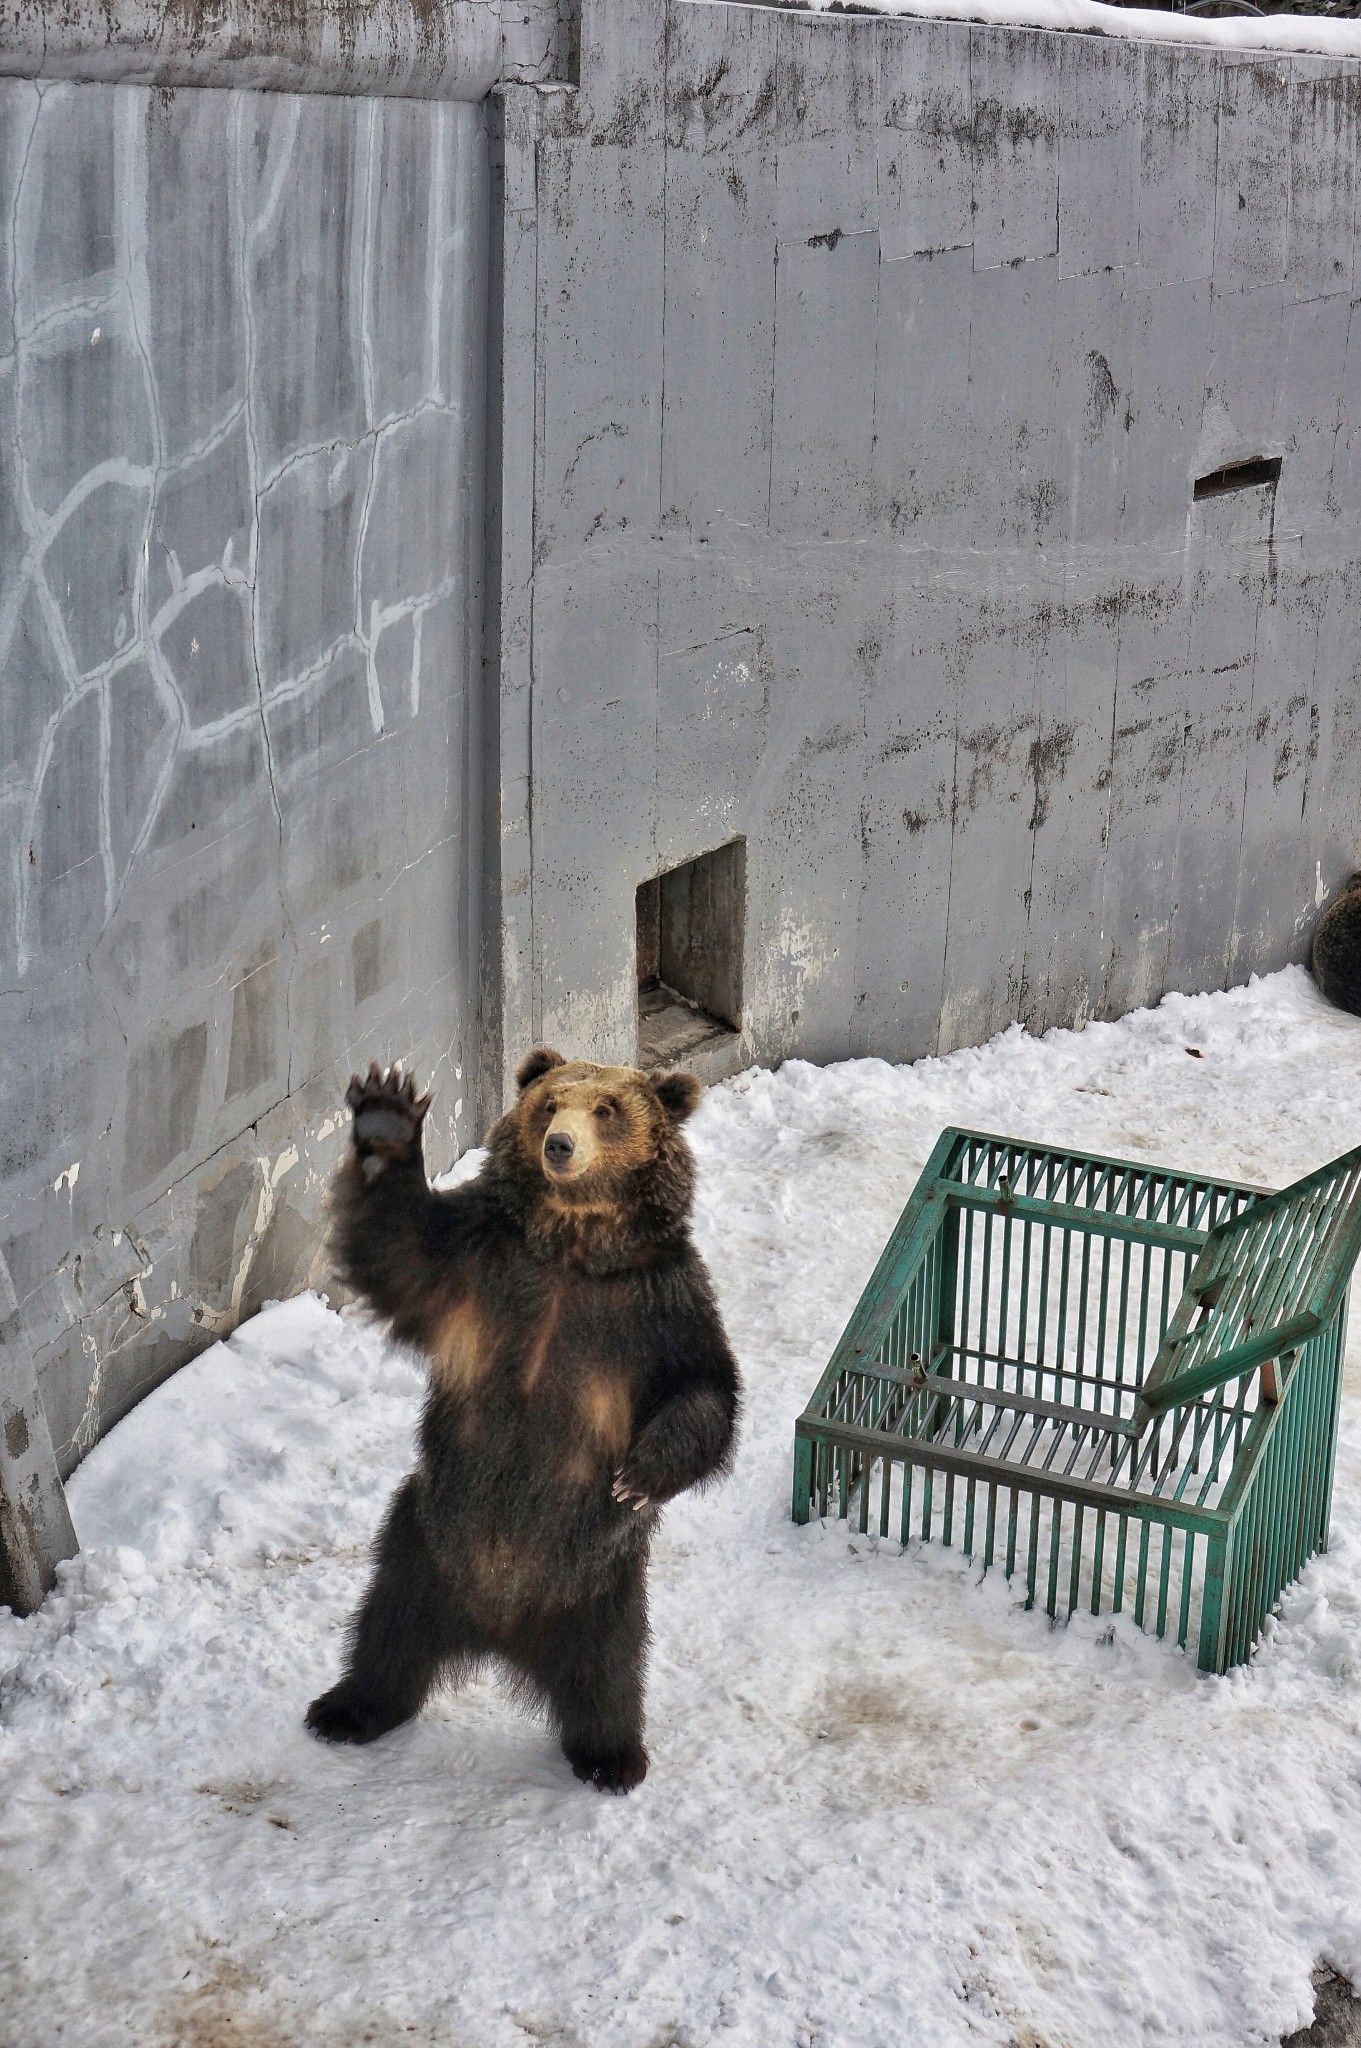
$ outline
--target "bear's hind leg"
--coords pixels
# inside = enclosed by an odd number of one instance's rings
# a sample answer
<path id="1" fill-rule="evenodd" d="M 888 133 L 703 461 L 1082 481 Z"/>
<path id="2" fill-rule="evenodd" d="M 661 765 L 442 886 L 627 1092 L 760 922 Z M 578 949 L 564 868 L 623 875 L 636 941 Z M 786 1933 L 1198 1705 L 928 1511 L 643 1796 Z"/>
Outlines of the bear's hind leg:
<path id="1" fill-rule="evenodd" d="M 322 1739 L 366 1744 L 417 1714 L 441 1672 L 461 1657 L 470 1658 L 477 1652 L 430 1551 L 417 1511 L 415 1480 L 409 1476 L 395 1494 L 378 1541 L 376 1564 L 366 1593 L 352 1624 L 348 1669 L 337 1685 L 310 1703 L 305 1724 Z"/>
<path id="2" fill-rule="evenodd" d="M 558 1728 L 562 1749 L 576 1776 L 603 1791 L 627 1793 L 645 1778 L 649 1759 L 643 1743 L 643 1701 L 647 1627 L 644 1560 L 638 1561 L 602 1599 L 584 1604 L 558 1619 L 517 1661 L 547 1700 Z"/>

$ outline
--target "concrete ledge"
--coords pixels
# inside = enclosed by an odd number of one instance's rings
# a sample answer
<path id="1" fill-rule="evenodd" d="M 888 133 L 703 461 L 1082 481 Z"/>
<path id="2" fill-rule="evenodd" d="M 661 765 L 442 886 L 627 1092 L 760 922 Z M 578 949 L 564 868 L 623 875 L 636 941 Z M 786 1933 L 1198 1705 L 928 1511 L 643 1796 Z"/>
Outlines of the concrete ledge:
<path id="1" fill-rule="evenodd" d="M 527 82 L 557 78 L 570 33 L 570 12 L 557 0 L 347 0 L 136 0 L 120 0 L 117 8 L 92 0 L 6 0 L 0 33 L 0 76 L 166 87 L 254 88 L 277 91 L 477 101 L 504 78 Z"/>

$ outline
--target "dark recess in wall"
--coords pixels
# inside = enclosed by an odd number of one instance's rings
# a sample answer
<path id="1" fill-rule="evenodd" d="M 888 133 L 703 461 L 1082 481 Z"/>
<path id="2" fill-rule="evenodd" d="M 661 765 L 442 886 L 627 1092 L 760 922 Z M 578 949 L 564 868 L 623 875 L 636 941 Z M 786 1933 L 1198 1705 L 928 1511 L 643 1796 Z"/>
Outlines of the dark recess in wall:
<path id="1" fill-rule="evenodd" d="M 1281 471 L 1282 459 L 1278 456 L 1252 459 L 1228 465 L 1196 479 L 1193 490 L 1193 499 L 1198 500 L 1266 485 L 1275 486 Z"/>
<path id="2" fill-rule="evenodd" d="M 739 839 L 640 885 L 636 893 L 637 966 L 639 1019 L 639 1062 L 643 1068 L 684 1063 L 712 1077 L 737 1049 L 741 1024 L 745 905 L 745 843 Z"/>

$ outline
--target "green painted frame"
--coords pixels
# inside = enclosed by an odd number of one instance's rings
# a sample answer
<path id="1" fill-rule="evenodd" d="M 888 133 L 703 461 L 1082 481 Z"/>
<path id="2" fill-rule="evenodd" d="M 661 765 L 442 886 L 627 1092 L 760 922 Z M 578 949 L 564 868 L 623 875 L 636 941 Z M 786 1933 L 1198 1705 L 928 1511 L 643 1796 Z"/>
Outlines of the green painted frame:
<path id="1" fill-rule="evenodd" d="M 1087 1585 L 1092 1613 L 1123 1611 L 1129 1577 L 1135 1621 L 1187 1642 L 1198 1605 L 1198 1664 L 1218 1672 L 1245 1659 L 1282 1588 L 1327 1541 L 1350 1274 L 1361 1245 L 1361 1148 L 1276 1195 L 1231 1182 L 954 1128 L 943 1132 L 794 1433 L 793 1519 L 834 1511 L 870 1528 L 873 1471 L 879 1470 L 878 1531 L 954 1541 L 1012 1576 L 1023 1556 L 1029 1605 L 1038 1599 L 1041 1537 L 1047 1537 L 1046 1611 L 1072 1613 Z"/>

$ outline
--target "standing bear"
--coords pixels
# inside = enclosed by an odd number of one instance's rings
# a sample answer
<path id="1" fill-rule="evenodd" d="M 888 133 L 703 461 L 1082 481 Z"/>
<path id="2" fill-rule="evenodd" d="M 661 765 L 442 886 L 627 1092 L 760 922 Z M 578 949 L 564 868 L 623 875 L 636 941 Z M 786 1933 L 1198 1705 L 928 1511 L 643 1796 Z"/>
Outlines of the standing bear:
<path id="1" fill-rule="evenodd" d="M 694 1163 L 680 1128 L 701 1093 L 691 1076 L 599 1066 L 538 1049 L 519 1068 L 517 1103 L 493 1128 L 481 1174 L 450 1192 L 431 1191 L 423 1167 L 421 1129 L 428 1102 L 396 1068 L 350 1082 L 354 1143 L 333 1187 L 334 1245 L 339 1272 L 402 1342 L 421 1351 L 431 1374 L 415 1469 L 397 1489 L 380 1533 L 371 1580 L 351 1627 L 346 1675 L 308 1708 L 307 1725 L 329 1741 L 367 1742 L 416 1714 L 439 1679 L 457 1680 L 488 1654 L 500 1659 L 529 1698 L 549 1711 L 575 1775 L 605 1790 L 628 1792 L 647 1772 L 643 1727 L 647 1556 L 662 1504 L 728 1468 L 739 1403 L 739 1377 L 705 1269 L 689 1235 Z"/>
<path id="2" fill-rule="evenodd" d="M 1318 922 L 1313 939 L 1311 964 L 1315 979 L 1326 1000 L 1343 1009 L 1361 1016 L 1361 876 L 1361 872 L 1352 875 L 1343 885 Z"/>

